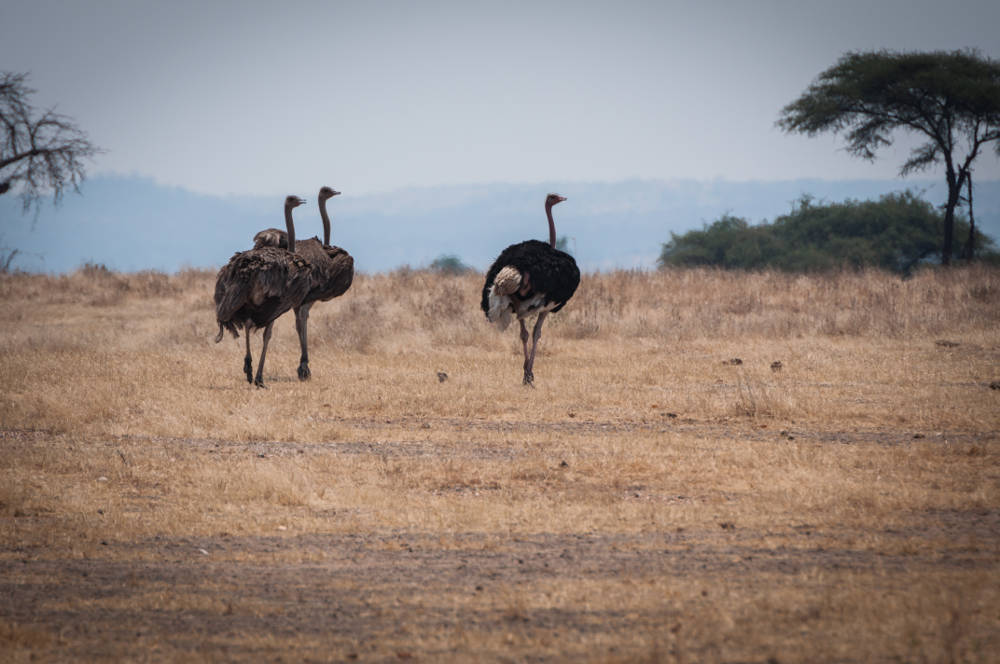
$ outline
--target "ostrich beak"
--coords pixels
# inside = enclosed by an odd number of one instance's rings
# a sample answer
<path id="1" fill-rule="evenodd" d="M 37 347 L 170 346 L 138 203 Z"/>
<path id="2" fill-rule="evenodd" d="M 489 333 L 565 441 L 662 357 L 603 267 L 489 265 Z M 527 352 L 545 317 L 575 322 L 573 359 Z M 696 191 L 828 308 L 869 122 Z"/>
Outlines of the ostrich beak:
<path id="1" fill-rule="evenodd" d="M 341 194 L 341 192 L 334 190 L 333 189 L 331 196 L 336 196 Z"/>

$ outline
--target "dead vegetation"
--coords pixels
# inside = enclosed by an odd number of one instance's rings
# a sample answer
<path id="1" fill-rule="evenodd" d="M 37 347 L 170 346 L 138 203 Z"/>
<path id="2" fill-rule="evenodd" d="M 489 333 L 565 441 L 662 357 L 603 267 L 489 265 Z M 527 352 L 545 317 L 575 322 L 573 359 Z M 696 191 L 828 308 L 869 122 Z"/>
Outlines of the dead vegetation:
<path id="1" fill-rule="evenodd" d="M 572 303 L 548 321 L 536 366 L 536 389 L 522 388 L 518 335 L 495 333 L 479 311 L 480 277 L 406 270 L 384 275 L 359 275 L 350 293 L 312 311 L 311 383 L 297 381 L 298 345 L 290 315 L 275 324 L 264 391 L 249 386 L 242 375 L 242 340 L 214 344 L 211 272 L 117 274 L 89 265 L 70 276 L 0 274 L 0 525 L 0 650 L 9 661 L 261 659 L 375 661 L 992 661 L 1000 645 L 1000 390 L 1000 272 L 983 268 L 925 271 L 906 281 L 876 272 L 812 276 L 691 270 L 586 275 Z"/>

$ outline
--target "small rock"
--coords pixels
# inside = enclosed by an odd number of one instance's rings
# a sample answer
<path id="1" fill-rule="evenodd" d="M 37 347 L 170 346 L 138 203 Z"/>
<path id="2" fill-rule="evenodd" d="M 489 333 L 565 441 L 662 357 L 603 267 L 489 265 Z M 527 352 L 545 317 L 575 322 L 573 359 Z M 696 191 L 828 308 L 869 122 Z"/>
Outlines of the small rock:
<path id="1" fill-rule="evenodd" d="M 780 371 L 783 367 L 782 362 L 780 361 L 775 361 L 771 363 L 770 367 L 772 371 L 776 372 Z"/>
<path id="2" fill-rule="evenodd" d="M 1000 390 L 1000 380 L 995 380 L 997 381 L 993 381 L 989 384 L 989 388 L 993 390 Z"/>
<path id="3" fill-rule="evenodd" d="M 743 364 L 742 358 L 732 358 L 722 363 L 725 365 L 729 365 L 736 366 Z"/>
<path id="4" fill-rule="evenodd" d="M 935 344 L 938 346 L 948 348 L 952 348 L 956 347 L 960 345 L 959 342 L 943 339 L 935 341 Z"/>
<path id="5" fill-rule="evenodd" d="M 438 380 L 443 383 L 444 382 L 448 379 L 448 375 L 447 373 L 442 371 L 438 371 L 436 375 L 437 375 Z"/>
<path id="6" fill-rule="evenodd" d="M 563 468 L 568 468 L 569 466 L 569 464 L 564 460 L 562 460 L 560 464 L 560 467 Z"/>

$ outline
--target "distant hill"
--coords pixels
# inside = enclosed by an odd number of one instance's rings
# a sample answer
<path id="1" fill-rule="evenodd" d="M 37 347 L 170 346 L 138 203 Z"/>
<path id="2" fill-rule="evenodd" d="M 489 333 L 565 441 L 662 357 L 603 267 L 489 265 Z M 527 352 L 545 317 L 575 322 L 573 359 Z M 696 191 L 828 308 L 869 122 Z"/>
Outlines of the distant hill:
<path id="1" fill-rule="evenodd" d="M 405 265 L 424 267 L 443 254 L 453 255 L 483 271 L 506 245 L 530 238 L 548 238 L 542 201 L 551 190 L 569 198 L 555 209 L 557 234 L 570 236 L 569 246 L 584 270 L 654 267 L 662 245 L 671 235 L 702 227 L 727 212 L 759 223 L 790 211 L 793 202 L 806 193 L 821 202 L 875 199 L 885 193 L 910 189 L 936 205 L 944 200 L 945 185 L 930 180 L 846 181 L 804 180 L 765 182 L 631 180 L 613 183 L 543 183 L 535 185 L 496 184 L 409 189 L 362 196 L 342 195 L 328 205 L 334 222 L 333 243 L 349 249 L 359 270 L 376 273 Z M 68 194 L 59 208 L 47 204 L 38 216 L 22 215 L 17 197 L 0 195 L 0 248 L 19 250 L 12 267 L 30 271 L 67 272 L 89 261 L 122 271 L 153 269 L 171 272 L 184 267 L 216 267 L 226 262 L 234 251 L 250 247 L 253 233 L 265 227 L 283 227 L 282 196 L 216 197 L 159 185 L 145 178 L 101 176 L 85 181 L 81 195 Z M 977 225 L 988 235 L 1000 239 L 1000 181 L 977 182 L 975 209 Z M 301 238 L 322 233 L 314 192 L 297 191 L 311 202 L 295 211 L 296 228 Z"/>

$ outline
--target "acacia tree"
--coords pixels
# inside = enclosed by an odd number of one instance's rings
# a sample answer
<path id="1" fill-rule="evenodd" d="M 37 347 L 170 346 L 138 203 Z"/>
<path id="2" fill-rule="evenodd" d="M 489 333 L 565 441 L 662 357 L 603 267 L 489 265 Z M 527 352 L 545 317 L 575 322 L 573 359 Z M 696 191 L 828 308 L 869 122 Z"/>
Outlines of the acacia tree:
<path id="1" fill-rule="evenodd" d="M 9 192 L 19 192 L 25 213 L 33 207 L 37 209 L 43 197 L 51 192 L 54 202 L 58 203 L 67 187 L 79 192 L 79 184 L 86 178 L 84 163 L 100 152 L 70 118 L 49 109 L 38 114 L 29 99 L 36 91 L 27 86 L 27 74 L 0 72 L 0 141 L 0 196 Z"/>
<path id="2" fill-rule="evenodd" d="M 1000 64 L 973 51 L 899 53 L 886 51 L 847 53 L 832 67 L 823 72 L 798 99 L 783 108 L 777 125 L 786 132 L 798 132 L 812 136 L 825 132 L 846 132 L 848 153 L 872 161 L 879 148 L 891 145 L 894 132 L 898 129 L 919 133 L 927 140 L 914 149 L 900 171 L 901 177 L 943 162 L 948 189 L 941 254 L 942 264 L 949 264 L 952 258 L 956 207 L 961 203 L 963 186 L 971 186 L 972 164 L 988 143 L 995 142 L 995 152 L 1000 156 Z"/>

